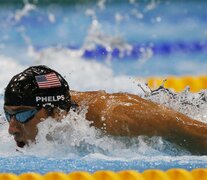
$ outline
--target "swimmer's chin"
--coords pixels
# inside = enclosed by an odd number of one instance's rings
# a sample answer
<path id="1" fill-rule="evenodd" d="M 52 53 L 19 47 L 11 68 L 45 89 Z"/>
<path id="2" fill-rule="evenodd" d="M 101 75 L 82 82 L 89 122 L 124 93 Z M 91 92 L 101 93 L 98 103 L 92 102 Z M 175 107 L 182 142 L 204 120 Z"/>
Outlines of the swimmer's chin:
<path id="1" fill-rule="evenodd" d="M 16 141 L 16 145 L 21 148 L 22 148 L 27 144 L 25 142 L 21 141 Z"/>

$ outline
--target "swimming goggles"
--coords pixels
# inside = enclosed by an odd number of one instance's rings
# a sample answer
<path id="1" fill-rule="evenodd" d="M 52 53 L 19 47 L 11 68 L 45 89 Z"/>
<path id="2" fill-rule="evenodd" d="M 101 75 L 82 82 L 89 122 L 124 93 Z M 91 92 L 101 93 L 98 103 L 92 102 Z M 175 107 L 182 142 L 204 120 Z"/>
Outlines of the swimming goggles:
<path id="1" fill-rule="evenodd" d="M 25 123 L 36 115 L 39 110 L 35 108 L 36 109 L 23 110 L 12 113 L 9 112 L 5 110 L 4 113 L 5 111 L 5 115 L 8 122 L 10 122 L 12 117 L 14 117 L 17 121 L 21 123 Z"/>

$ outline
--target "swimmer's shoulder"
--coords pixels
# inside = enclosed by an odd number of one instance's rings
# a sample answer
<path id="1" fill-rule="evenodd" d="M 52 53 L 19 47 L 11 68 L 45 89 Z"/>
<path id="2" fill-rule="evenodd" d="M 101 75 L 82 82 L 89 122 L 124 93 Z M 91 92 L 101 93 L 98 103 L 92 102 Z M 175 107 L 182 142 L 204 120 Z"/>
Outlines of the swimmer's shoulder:
<path id="1" fill-rule="evenodd" d="M 90 95 L 105 94 L 109 94 L 107 92 L 103 90 L 91 91 L 80 91 L 70 90 L 71 97 L 72 96 L 79 96 L 83 95 L 81 96 L 86 95 Z"/>
<path id="2" fill-rule="evenodd" d="M 106 95 L 108 94 L 107 92 L 103 90 L 93 91 L 78 91 L 70 90 L 70 93 L 72 100 L 77 102 L 78 104 L 81 101 L 90 101 L 90 99 L 97 97 Z"/>
<path id="3" fill-rule="evenodd" d="M 120 92 L 110 93 L 105 91 L 105 90 L 89 91 L 78 91 L 70 90 L 70 93 L 72 97 L 76 97 L 80 96 L 81 98 L 81 96 L 85 97 L 89 96 L 90 97 L 97 96 L 101 95 L 99 96 L 108 96 L 113 97 L 111 96 L 118 97 L 122 97 L 120 96 L 124 97 L 128 96 L 136 98 L 135 97 L 141 98 L 140 97 L 140 96 L 126 92 Z"/>

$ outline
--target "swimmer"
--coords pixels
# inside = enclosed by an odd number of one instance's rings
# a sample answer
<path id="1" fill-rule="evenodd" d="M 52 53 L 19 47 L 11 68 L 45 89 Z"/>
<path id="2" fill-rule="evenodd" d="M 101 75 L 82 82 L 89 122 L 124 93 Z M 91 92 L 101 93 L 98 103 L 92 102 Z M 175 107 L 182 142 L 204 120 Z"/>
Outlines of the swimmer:
<path id="1" fill-rule="evenodd" d="M 59 121 L 70 112 L 70 110 L 76 111 L 76 109 L 84 106 L 88 108 L 86 115 L 86 120 L 91 121 L 91 125 L 99 129 L 104 129 L 103 133 L 109 134 L 115 136 L 126 136 L 133 137 L 142 135 L 150 137 L 155 136 L 159 136 L 182 147 L 187 149 L 193 153 L 198 154 L 207 154 L 207 124 L 193 119 L 181 113 L 157 103 L 142 98 L 136 95 L 127 93 L 107 93 L 104 91 L 95 91 L 85 92 L 71 91 L 65 79 L 57 72 L 45 66 L 39 65 L 41 66 L 33 66 L 14 76 L 5 89 L 4 104 L 4 108 L 5 116 L 9 124 L 9 133 L 14 136 L 14 139 L 18 147 L 23 147 L 31 142 L 35 142 L 35 138 L 38 132 L 37 125 L 45 119 L 51 117 Z"/>

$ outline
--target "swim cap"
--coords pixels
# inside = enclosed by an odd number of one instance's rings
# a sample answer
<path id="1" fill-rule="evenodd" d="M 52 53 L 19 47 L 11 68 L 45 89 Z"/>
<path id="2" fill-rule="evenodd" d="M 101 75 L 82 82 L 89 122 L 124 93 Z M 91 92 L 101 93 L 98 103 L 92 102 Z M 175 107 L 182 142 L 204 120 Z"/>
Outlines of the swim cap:
<path id="1" fill-rule="evenodd" d="M 20 73 L 14 76 L 6 87 L 5 92 L 4 101 L 4 105 L 15 106 L 27 106 L 46 107 L 44 106 L 58 107 L 65 110 L 66 106 L 70 109 L 71 100 L 68 83 L 66 81 L 59 73 L 51 69 L 46 66 L 41 65 L 39 66 L 32 66 Z"/>

